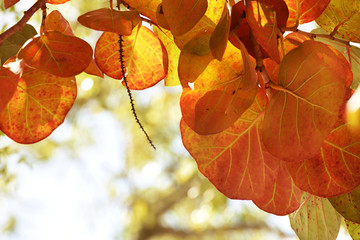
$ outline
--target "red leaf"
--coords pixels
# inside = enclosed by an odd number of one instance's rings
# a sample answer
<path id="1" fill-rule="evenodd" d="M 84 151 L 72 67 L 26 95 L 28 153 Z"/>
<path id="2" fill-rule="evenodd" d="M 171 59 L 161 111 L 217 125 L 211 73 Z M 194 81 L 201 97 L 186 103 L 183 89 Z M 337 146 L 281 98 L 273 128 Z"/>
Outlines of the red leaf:
<path id="1" fill-rule="evenodd" d="M 275 11 L 265 4 L 260 2 L 251 1 L 246 7 L 246 18 L 251 28 L 253 34 L 255 38 L 258 42 L 264 49 L 274 61 L 280 63 L 280 58 L 277 45 L 277 31 L 278 31 Z"/>
<path id="2" fill-rule="evenodd" d="M 182 120 L 180 126 L 182 139 L 185 147 L 197 162 L 200 171 L 223 193 L 229 198 L 244 199 L 253 199 L 254 197 L 263 193 L 265 185 L 265 158 L 273 156 L 263 150 L 259 133 L 264 109 L 267 100 L 265 95 L 259 92 L 256 99 L 250 108 L 246 111 L 242 115 L 235 124 L 226 130 L 220 133 L 206 136 L 197 134 Z"/>
<path id="3" fill-rule="evenodd" d="M 19 75 L 14 73 L 9 69 L 5 67 L 0 67 L 0 89 L 2 89 L 0 92 L 0 112 L 5 108 L 16 90 L 17 84 L 19 80 Z"/>
<path id="4" fill-rule="evenodd" d="M 295 0 L 284 0 L 286 3 L 288 7 L 289 11 L 289 17 L 287 23 L 287 27 L 292 27 L 296 26 L 296 22 L 301 24 L 305 23 L 310 22 L 318 18 L 325 9 L 330 2 L 330 0 L 301 0 L 303 1 Z"/>
<path id="5" fill-rule="evenodd" d="M 273 96 L 266 110 L 263 131 L 263 138 L 266 148 L 275 156 L 287 161 L 297 161 L 313 157 L 318 153 L 323 141 L 331 131 L 337 119 L 340 108 L 343 104 L 345 92 L 345 85 L 348 77 L 351 77 L 351 69 L 345 58 L 340 53 L 324 44 L 313 41 L 305 41 L 301 46 L 294 49 L 285 56 L 280 66 L 280 70 L 278 82 L 280 86 L 271 86 L 278 91 Z"/>
<path id="6" fill-rule="evenodd" d="M 254 199 L 253 202 L 261 209 L 267 212 L 272 213 L 278 215 L 286 215 L 298 209 L 300 205 L 300 200 L 302 192 L 294 183 L 286 167 L 285 163 L 273 157 L 271 158 L 268 157 L 265 162 L 266 164 L 265 172 L 266 176 L 265 189 L 264 194 Z"/>
<path id="7" fill-rule="evenodd" d="M 340 119 L 337 126 L 325 140 L 322 145 L 319 153 L 314 157 L 305 160 L 301 162 L 292 163 L 288 163 L 287 167 L 292 175 L 296 185 L 303 190 L 321 197 L 332 197 L 349 192 L 360 185 L 360 168 L 359 164 L 360 158 L 360 136 L 353 135 L 344 121 Z"/>
<path id="8" fill-rule="evenodd" d="M 46 31 L 57 31 L 62 33 L 66 35 L 74 36 L 73 32 L 69 23 L 62 15 L 58 10 L 54 10 L 48 15 L 47 16 L 45 22 L 45 27 Z"/>
<path id="9" fill-rule="evenodd" d="M 163 10 L 171 31 L 174 36 L 179 36 L 187 32 L 193 28 L 199 21 L 204 15 L 207 9 L 208 5 L 207 0 L 163 0 L 162 5 L 163 3 Z"/>
<path id="10" fill-rule="evenodd" d="M 289 16 L 289 11 L 287 6 L 284 0 L 258 0 L 268 5 L 270 7 L 276 12 L 276 16 L 277 24 L 279 28 L 286 27 L 287 20 Z"/>
<path id="11" fill-rule="evenodd" d="M 20 1 L 18 0 L 4 0 L 4 5 L 5 9 L 7 9 L 14 5 L 18 2 Z"/>
<path id="12" fill-rule="evenodd" d="M 88 66 L 92 58 L 93 51 L 90 45 L 82 39 L 72 36 L 65 35 L 59 32 L 52 31 L 50 32 L 46 32 L 43 36 L 35 38 L 29 43 L 19 52 L 18 57 L 25 60 L 26 64 L 30 66 L 50 73 L 57 76 L 66 77 L 74 76 L 84 71 Z"/>
<path id="13" fill-rule="evenodd" d="M 106 8 L 102 8 L 92 11 L 88 12 L 78 17 L 78 22 L 87 27 L 95 30 L 118 33 L 122 35 L 129 36 L 132 32 L 132 31 L 141 21 L 139 13 L 136 11 L 118 11 L 111 9 Z"/>
<path id="14" fill-rule="evenodd" d="M 0 112 L 0 129 L 10 138 L 19 143 L 29 144 L 40 141 L 45 138 L 64 121 L 65 116 L 72 106 L 75 100 L 77 92 L 76 83 L 74 78 L 64 78 L 55 76 L 45 72 L 29 68 L 25 68 L 24 72 L 17 85 L 17 88 L 7 106 L 4 110 Z"/>
<path id="15" fill-rule="evenodd" d="M 52 4 L 62 4 L 67 2 L 71 0 L 48 0 L 47 3 Z"/>

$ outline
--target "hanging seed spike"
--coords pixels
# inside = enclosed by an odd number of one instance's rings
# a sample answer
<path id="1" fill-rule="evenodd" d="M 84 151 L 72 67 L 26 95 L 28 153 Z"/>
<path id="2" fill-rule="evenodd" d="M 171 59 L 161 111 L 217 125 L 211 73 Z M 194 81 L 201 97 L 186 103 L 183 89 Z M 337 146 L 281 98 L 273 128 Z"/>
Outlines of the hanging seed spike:
<path id="1" fill-rule="evenodd" d="M 120 57 L 119 61 L 120 61 L 123 78 L 127 91 L 130 101 L 131 106 L 131 110 L 137 123 L 142 131 L 145 135 L 148 141 L 152 148 L 156 150 L 156 148 L 146 131 L 140 121 L 136 113 L 134 102 L 131 92 L 128 86 L 127 78 L 125 74 L 124 52 L 123 47 L 123 36 L 119 34 L 119 48 Z"/>

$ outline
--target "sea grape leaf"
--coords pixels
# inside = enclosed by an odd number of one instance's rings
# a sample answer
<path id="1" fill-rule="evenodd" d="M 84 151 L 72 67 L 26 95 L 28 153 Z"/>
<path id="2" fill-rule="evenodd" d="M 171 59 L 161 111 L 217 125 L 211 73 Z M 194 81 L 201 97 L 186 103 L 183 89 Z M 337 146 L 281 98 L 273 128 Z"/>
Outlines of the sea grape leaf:
<path id="1" fill-rule="evenodd" d="M 103 8 L 95 10 L 86 13 L 78 17 L 78 22 L 87 27 L 95 30 L 118 33 L 125 36 L 129 36 L 134 28 L 141 22 L 141 19 L 138 11 L 134 10 L 128 11 L 119 11 L 107 8 Z"/>
<path id="2" fill-rule="evenodd" d="M 154 85 L 166 77 L 168 69 L 168 56 L 165 47 L 156 35 L 148 28 L 143 26 L 137 31 L 128 37 L 124 37 L 124 59 L 128 74 L 128 85 L 130 89 L 141 90 L 150 87 Z"/>
<path id="3" fill-rule="evenodd" d="M 62 4 L 67 2 L 71 0 L 48 0 L 47 3 L 52 4 Z"/>
<path id="4" fill-rule="evenodd" d="M 74 77 L 66 78 L 56 76 L 46 72 L 31 68 L 26 67 L 22 76 L 18 82 L 16 90 L 13 95 L 6 108 L 0 112 L 0 130 L 4 132 L 10 138 L 19 143 L 28 144 L 37 142 L 49 136 L 64 120 L 67 113 L 71 108 L 75 100 L 77 92 L 76 82 Z"/>
<path id="5" fill-rule="evenodd" d="M 11 7 L 17 3 L 18 2 L 20 1 L 18 0 L 4 0 L 4 5 L 5 9 L 7 9 Z"/>
<path id="6" fill-rule="evenodd" d="M 165 47 L 154 33 L 142 25 L 139 30 L 135 28 L 131 36 L 123 36 L 123 43 L 124 59 L 127 75 L 128 88 L 137 90 L 144 89 L 152 86 L 162 80 L 166 76 L 168 68 L 168 58 Z M 116 79 L 123 79 L 121 68 L 120 57 L 120 46 L 119 42 L 120 38 L 118 34 L 109 32 L 104 32 L 99 39 L 95 48 L 95 60 L 101 70 L 107 75 Z"/>
<path id="7" fill-rule="evenodd" d="M 221 61 L 227 45 L 229 36 L 230 26 L 230 20 L 229 11 L 226 5 L 223 10 L 222 16 L 218 24 L 215 28 L 214 31 L 211 36 L 210 41 L 210 47 L 212 54 L 217 60 Z"/>
<path id="8" fill-rule="evenodd" d="M 2 89 L 2 91 L 0 91 L 0 112 L 5 108 L 16 90 L 18 81 L 19 81 L 19 74 L 15 73 L 8 68 L 4 67 L 0 67 L 0 89 Z"/>
<path id="9" fill-rule="evenodd" d="M 347 227 L 347 229 L 350 235 L 353 240 L 360 240 L 360 224 L 355 223 L 347 220 L 345 218 L 345 223 Z"/>
<path id="10" fill-rule="evenodd" d="M 329 45 L 333 47 L 343 54 L 344 56 L 348 61 L 350 63 L 353 74 L 353 80 L 351 84 L 351 88 L 353 89 L 357 89 L 360 83 L 360 50 L 357 46 L 351 45 L 347 45 L 347 44 L 332 40 L 328 38 L 318 37 L 317 36 L 314 40 L 322 42 Z M 320 34 L 326 34 L 328 33 L 324 30 L 320 28 L 311 31 L 311 33 Z"/>
<path id="11" fill-rule="evenodd" d="M 318 154 L 301 162 L 288 163 L 288 168 L 297 186 L 301 189 L 315 195 L 323 197 L 331 197 L 349 192 L 359 185 L 360 185 L 360 168 L 359 164 L 360 156 L 360 137 L 352 134 L 344 120 L 339 119 L 335 127 L 324 141 Z"/>
<path id="12" fill-rule="evenodd" d="M 178 36 L 182 35 L 192 29 L 199 21 L 204 15 L 207 9 L 208 5 L 208 0 L 163 0 L 162 4 L 164 15 L 170 27 L 171 32 L 174 36 Z"/>
<path id="13" fill-rule="evenodd" d="M 278 49 L 277 44 L 277 32 L 278 30 L 276 20 L 276 15 L 274 10 L 264 3 L 255 1 L 251 1 L 246 7 L 246 18 L 249 24 L 253 34 L 255 38 L 258 42 L 264 49 L 274 61 L 280 63 L 280 58 Z"/>
<path id="14" fill-rule="evenodd" d="M 359 26 L 360 18 L 360 6 L 359 1 L 355 0 L 349 0 L 345 1 L 341 0 L 331 0 L 330 4 L 327 7 L 323 13 L 316 19 L 316 23 L 325 30 L 330 33 L 335 32 L 335 37 L 339 37 L 351 41 L 356 42 L 360 42 L 360 30 Z"/>
<path id="15" fill-rule="evenodd" d="M 48 14 L 45 20 L 45 27 L 46 31 L 57 31 L 62 33 L 66 35 L 74 36 L 73 32 L 69 23 L 62 15 L 58 10 L 55 10 Z"/>
<path id="16" fill-rule="evenodd" d="M 360 224 L 360 187 L 357 187 L 357 188 L 350 192 L 345 194 L 330 198 L 329 199 L 330 202 L 335 209 L 346 219 L 353 222 Z"/>
<path id="17" fill-rule="evenodd" d="M 276 21 L 279 28 L 286 27 L 288 16 L 289 18 L 289 11 L 287 6 L 284 0 L 258 0 L 266 4 L 276 12 Z"/>
<path id="18" fill-rule="evenodd" d="M 355 135 L 360 136 L 360 86 L 351 96 L 346 104 L 345 114 L 346 122 L 350 125 L 348 125 L 351 132 L 351 133 Z"/>
<path id="19" fill-rule="evenodd" d="M 180 36 L 174 36 L 175 42 L 176 44 L 179 48 L 181 50 L 187 42 L 200 35 L 207 33 L 211 34 L 214 30 L 216 26 L 219 22 L 221 18 L 222 14 L 226 1 L 227 0 L 219 0 L 215 1 L 208 1 L 208 7 L 204 15 L 193 28 L 188 31 L 187 32 Z"/>
<path id="20" fill-rule="evenodd" d="M 196 75 L 190 78 L 195 81 L 194 90 L 189 89 L 184 82 L 189 79 L 181 80 L 182 84 L 185 89 L 180 100 L 180 104 L 184 121 L 196 132 L 200 134 L 212 134 L 220 132 L 231 126 L 251 104 L 255 96 L 257 87 L 256 85 L 257 79 L 253 64 L 247 55 L 240 52 L 229 42 L 224 55 L 222 62 L 212 58 L 210 52 L 207 56 L 196 57 L 196 55 L 186 54 L 187 60 L 182 60 L 183 51 L 181 54 L 179 64 L 179 75 L 180 79 L 184 77 L 182 73 L 185 66 L 188 71 L 184 71 L 188 74 L 193 74 L 195 69 Z"/>
<path id="21" fill-rule="evenodd" d="M 266 189 L 262 195 L 258 196 L 253 199 L 254 204 L 264 211 L 278 215 L 286 215 L 291 213 L 298 209 L 300 205 L 300 200 L 302 192 L 294 183 L 286 167 L 285 163 L 277 158 L 268 156 L 265 162 L 266 166 L 265 171 L 266 178 L 265 183 L 265 189 Z"/>
<path id="22" fill-rule="evenodd" d="M 45 27 L 46 31 L 57 31 L 70 36 L 74 36 L 73 32 L 69 23 L 62 15 L 59 11 L 55 10 L 48 15 L 47 16 L 45 22 Z M 84 71 L 85 72 L 92 75 L 104 78 L 104 74 L 101 71 L 97 66 L 94 59 L 92 59 L 92 60 L 88 66 Z"/>
<path id="23" fill-rule="evenodd" d="M 286 55 L 281 63 L 279 72 L 278 85 L 273 85 L 273 89 L 278 90 L 270 101 L 266 111 L 263 130 L 263 138 L 266 148 L 275 156 L 287 161 L 298 161 L 315 156 L 318 153 L 322 143 L 332 129 L 337 120 L 340 108 L 343 103 L 345 94 L 345 83 L 352 75 L 350 67 L 346 60 L 339 52 L 322 43 L 314 41 L 305 41 L 302 45 L 292 50 Z"/>
<path id="24" fill-rule="evenodd" d="M 329 4 L 331 0 L 320 0 L 322 1 L 316 0 L 284 0 L 288 7 L 289 11 L 289 17 L 287 23 L 287 27 L 296 27 L 298 23 L 302 24 L 310 22 L 318 18 Z"/>
<path id="25" fill-rule="evenodd" d="M 341 224 L 341 217 L 332 206 L 329 201 L 325 198 L 321 198 L 307 193 L 304 193 L 301 199 L 302 204 L 299 209 L 295 212 L 289 215 L 290 222 L 291 226 L 299 238 L 300 239 L 313 239 L 332 240 L 336 240 Z"/>
<path id="26" fill-rule="evenodd" d="M 29 39 L 36 35 L 37 33 L 34 27 L 28 24 L 26 24 L 23 28 L 15 33 L 11 36 L 6 39 L 5 40 L 0 46 L 0 63 L 4 63 L 10 58 L 16 55 L 25 42 Z"/>
<path id="27" fill-rule="evenodd" d="M 149 18 L 155 23 L 158 24 L 156 16 L 157 10 L 159 6 L 162 2 L 162 0 L 124 0 L 130 7 L 135 9 L 143 15 Z"/>
<path id="28" fill-rule="evenodd" d="M 259 91 L 254 102 L 248 110 L 244 112 L 234 125 L 221 133 L 210 135 L 200 135 L 195 132 L 187 125 L 183 118 L 180 124 L 181 136 L 185 147 L 196 161 L 200 172 L 210 180 L 216 188 L 230 198 L 241 199 L 251 199 L 265 191 L 265 158 L 269 157 L 272 158 L 270 154 L 263 150 L 259 133 L 261 125 L 261 121 L 266 103 L 266 96 Z"/>
<path id="29" fill-rule="evenodd" d="M 74 76 L 84 71 L 88 66 L 92 58 L 93 51 L 90 45 L 82 39 L 72 36 L 65 35 L 56 31 L 48 31 L 50 32 L 45 32 L 43 36 L 35 38 L 22 49 L 18 52 L 18 57 L 25 60 L 26 64 L 37 69 L 48 72 L 54 75 L 62 77 L 69 77 Z"/>
<path id="30" fill-rule="evenodd" d="M 178 64 L 180 55 L 180 51 L 176 44 L 175 45 L 174 39 L 170 31 L 169 31 L 165 29 L 159 29 L 158 27 L 154 27 L 153 30 L 154 32 L 158 37 L 164 45 L 167 51 L 168 57 L 168 73 L 165 78 L 164 80 L 165 82 L 165 86 L 175 86 L 180 85 L 180 82 L 178 72 Z"/>
<path id="31" fill-rule="evenodd" d="M 165 16 L 163 11 L 162 4 L 160 4 L 157 9 L 156 13 L 156 17 L 158 24 L 158 26 L 167 30 L 170 30 L 170 27 L 168 22 Z"/>

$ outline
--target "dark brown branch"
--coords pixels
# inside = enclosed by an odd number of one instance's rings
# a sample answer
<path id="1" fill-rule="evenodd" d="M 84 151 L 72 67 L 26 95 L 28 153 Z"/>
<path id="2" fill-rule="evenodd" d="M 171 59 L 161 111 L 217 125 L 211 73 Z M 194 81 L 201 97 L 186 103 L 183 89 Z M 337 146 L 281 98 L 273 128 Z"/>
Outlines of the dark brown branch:
<path id="1" fill-rule="evenodd" d="M 14 25 L 10 28 L 8 29 L 4 32 L 0 34 L 0 45 L 9 37 L 11 36 L 18 31 L 22 29 L 36 11 L 46 4 L 47 0 L 38 0 L 35 4 L 26 11 L 24 12 L 24 16 Z"/>

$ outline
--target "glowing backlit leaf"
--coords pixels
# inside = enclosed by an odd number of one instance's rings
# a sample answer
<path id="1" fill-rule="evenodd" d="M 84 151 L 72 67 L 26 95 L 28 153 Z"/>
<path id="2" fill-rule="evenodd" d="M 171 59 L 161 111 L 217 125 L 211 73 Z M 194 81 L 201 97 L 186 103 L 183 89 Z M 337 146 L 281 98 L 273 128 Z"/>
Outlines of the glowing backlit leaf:
<path id="1" fill-rule="evenodd" d="M 240 117 L 236 123 L 225 131 L 217 134 L 205 136 L 196 134 L 182 119 L 180 126 L 182 138 L 185 147 L 197 162 L 199 170 L 223 193 L 228 197 L 239 199 L 251 199 L 258 195 L 261 195 L 265 189 L 265 157 L 273 157 L 263 149 L 260 139 L 260 133 L 261 121 L 266 103 L 266 96 L 259 92 L 257 98 L 249 109 Z"/>
<path id="2" fill-rule="evenodd" d="M 318 37 L 317 36 L 314 40 L 322 42 L 329 45 L 333 47 L 343 54 L 343 55 L 348 61 L 350 63 L 353 74 L 353 80 L 351 84 L 351 88 L 356 90 L 360 83 L 360 50 L 357 46 L 351 45 L 347 45 L 347 44 L 332 40 L 328 38 Z M 311 31 L 311 33 L 321 34 L 325 34 L 328 35 L 328 33 L 324 30 L 320 28 Z"/>
<path id="3" fill-rule="evenodd" d="M 12 97 L 16 89 L 19 78 L 19 75 L 16 74 L 9 69 L 5 67 L 0 67 L 0 89 L 2 89 L 0 92 L 0 112 L 6 107 L 9 101 Z"/>
<path id="4" fill-rule="evenodd" d="M 77 93 L 76 82 L 74 78 L 66 78 L 58 77 L 36 69 L 26 68 L 17 85 L 17 88 L 6 108 L 0 114 L 0 130 L 16 142 L 28 144 L 40 141 L 48 136 L 63 122 L 66 115 L 74 103 Z"/>
<path id="5" fill-rule="evenodd" d="M 74 35 L 69 23 L 62 15 L 58 10 L 55 10 L 48 14 L 45 20 L 45 27 L 46 31 L 57 31 L 62 33 L 66 35 L 74 36 Z"/>
<path id="6" fill-rule="evenodd" d="M 136 11 L 118 11 L 106 8 L 102 8 L 92 11 L 88 12 L 82 15 L 78 18 L 78 22 L 87 27 L 95 30 L 118 33 L 122 35 L 129 36 L 132 32 L 132 31 L 141 21 L 139 13 Z"/>
<path id="7" fill-rule="evenodd" d="M 289 11 L 289 17 L 287 22 L 287 26 L 290 27 L 295 27 L 297 23 L 303 24 L 304 23 L 310 22 L 318 18 L 322 13 L 328 5 L 330 2 L 330 0 L 284 0 L 286 3 L 288 7 Z"/>
<path id="8" fill-rule="evenodd" d="M 29 43 L 19 52 L 18 57 L 25 60 L 26 64 L 30 66 L 50 73 L 57 76 L 66 77 L 74 76 L 84 71 L 88 66 L 92 58 L 93 51 L 90 45 L 82 39 L 72 36 L 65 35 L 56 31 L 45 32 L 43 36 L 35 38 Z"/>
<path id="9" fill-rule="evenodd" d="M 266 189 L 262 195 L 256 197 L 253 201 L 259 208 L 267 212 L 272 213 L 278 215 L 286 215 L 294 211 L 299 208 L 300 203 L 300 199 L 302 192 L 294 183 L 290 175 L 287 170 L 284 162 L 274 157 L 268 156 L 265 161 L 266 166 L 265 169 L 266 178 L 265 183 L 265 189 Z"/>
<path id="10" fill-rule="evenodd" d="M 125 0 L 123 1 L 130 5 L 130 7 L 134 8 L 135 9 L 143 15 L 151 19 L 153 22 L 158 23 L 157 20 L 156 16 L 157 10 L 159 6 L 162 2 L 162 0 Z"/>
<path id="11" fill-rule="evenodd" d="M 18 2 L 20 1 L 18 0 L 4 0 L 4 5 L 5 9 L 9 8 L 14 5 Z"/>
<path id="12" fill-rule="evenodd" d="M 360 240 L 360 224 L 355 223 L 347 220 L 345 218 L 345 223 L 347 227 L 347 229 L 350 235 L 353 240 Z"/>
<path id="13" fill-rule="evenodd" d="M 126 69 L 128 85 L 130 89 L 144 89 L 153 86 L 166 76 L 168 67 L 168 58 L 165 47 L 163 45 L 156 35 L 146 27 L 141 26 L 140 30 L 134 29 L 132 35 L 123 38 L 124 61 Z M 116 79 L 122 79 L 122 76 L 120 60 L 120 46 L 119 42 L 120 38 L 117 33 L 104 32 L 99 39 L 95 48 L 95 56 L 96 62 L 100 69 L 107 75 Z"/>
<path id="14" fill-rule="evenodd" d="M 229 11 L 227 7 L 224 7 L 223 13 L 221 18 L 219 22 L 211 36 L 210 41 L 210 48 L 213 56 L 220 61 L 221 61 L 222 58 L 226 48 L 228 42 L 230 27 L 230 20 Z"/>
<path id="15" fill-rule="evenodd" d="M 179 48 L 176 45 L 170 31 L 164 29 L 160 29 L 156 27 L 154 27 L 154 32 L 158 37 L 164 45 L 167 51 L 169 61 L 168 65 L 168 73 L 164 80 L 165 80 L 165 85 L 168 86 L 175 86 L 180 85 L 180 82 L 178 72 L 178 64 L 179 60 L 180 52 Z"/>
<path id="16" fill-rule="evenodd" d="M 187 32 L 193 28 L 199 21 L 204 15 L 207 9 L 208 5 L 208 0 L 163 0 L 162 3 L 164 15 L 170 27 L 171 32 L 175 36 L 179 36 Z"/>
<path id="17" fill-rule="evenodd" d="M 352 78 L 351 70 L 346 60 L 339 52 L 319 42 L 311 41 L 305 41 L 302 45 L 292 50 L 286 55 L 281 63 L 278 84 L 272 86 L 277 91 L 270 101 L 266 111 L 263 130 L 263 138 L 266 148 L 274 155 L 286 161 L 298 161 L 304 159 L 313 157 L 318 153 L 323 141 L 331 131 L 338 117 L 338 113 L 340 108 L 343 103 L 345 94 L 345 84 L 349 78 Z"/>
<path id="18" fill-rule="evenodd" d="M 279 63 L 280 62 L 280 58 L 277 45 L 277 32 L 278 30 L 276 20 L 276 15 L 274 10 L 264 3 L 255 1 L 250 1 L 246 8 L 246 18 L 249 24 L 253 34 L 255 38 L 258 42 L 260 44 L 273 60 Z"/>
<path id="19" fill-rule="evenodd" d="M 211 53 L 201 57 L 182 51 L 179 63 L 179 76 L 182 82 L 183 87 L 187 87 L 186 80 L 195 80 L 195 90 L 185 89 L 181 98 L 180 103 L 184 121 L 196 132 L 200 134 L 210 134 L 217 133 L 231 126 L 251 104 L 255 96 L 257 87 L 256 85 L 257 79 L 252 63 L 246 54 L 242 55 L 242 53 L 229 42 L 223 58 L 221 62 L 211 57 Z"/>
<path id="20" fill-rule="evenodd" d="M 287 6 L 284 0 L 258 0 L 268 5 L 270 7 L 276 12 L 276 16 L 277 24 L 279 28 L 284 27 L 286 27 L 287 20 L 289 15 L 289 11 Z"/>
<path id="21" fill-rule="evenodd" d="M 205 33 L 211 34 L 220 20 L 222 15 L 219 13 L 222 13 L 226 2 L 226 0 L 219 0 L 215 1 L 208 1 L 208 7 L 205 13 L 205 14 L 191 30 L 187 32 L 180 36 L 175 36 L 175 42 L 179 48 L 180 49 L 182 49 L 187 42 L 200 35 L 207 34 Z"/>
<path id="22" fill-rule="evenodd" d="M 345 1 L 341 0 L 332 0 L 320 17 L 316 19 L 316 23 L 329 33 L 337 33 L 333 36 L 342 38 L 347 40 L 356 42 L 360 42 L 360 29 L 359 25 L 360 19 L 360 5 L 358 0 L 349 0 Z"/>
<path id="23" fill-rule="evenodd" d="M 330 202 L 335 209 L 346 219 L 353 222 L 360 223 L 360 187 L 357 187 L 357 188 L 350 192 L 342 195 L 330 198 L 329 199 Z"/>
<path id="24" fill-rule="evenodd" d="M 48 0 L 47 3 L 52 4 L 61 4 L 71 1 L 69 0 Z"/>
<path id="25" fill-rule="evenodd" d="M 360 168 L 359 164 L 360 160 L 360 137 L 352 134 L 343 120 L 339 120 L 336 127 L 324 141 L 318 154 L 313 157 L 300 162 L 289 163 L 288 168 L 297 186 L 303 190 L 318 196 L 325 197 L 331 197 L 349 192 L 360 184 Z"/>
<path id="26" fill-rule="evenodd" d="M 302 204 L 300 208 L 295 212 L 289 215 L 291 226 L 299 238 L 300 239 L 309 239 L 336 240 L 341 224 L 341 217 L 332 206 L 326 198 L 322 198 L 311 195 L 304 193 L 301 199 Z"/>

